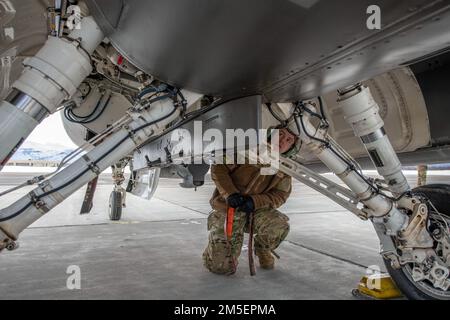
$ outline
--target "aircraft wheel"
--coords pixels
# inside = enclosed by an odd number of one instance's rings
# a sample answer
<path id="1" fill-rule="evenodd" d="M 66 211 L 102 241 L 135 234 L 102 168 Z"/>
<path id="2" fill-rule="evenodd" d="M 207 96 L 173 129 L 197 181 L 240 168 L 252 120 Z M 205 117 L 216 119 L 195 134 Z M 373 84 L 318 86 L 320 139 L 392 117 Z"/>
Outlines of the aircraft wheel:
<path id="1" fill-rule="evenodd" d="M 118 191 L 112 191 L 110 196 L 109 203 L 109 216 L 111 221 L 117 221 L 121 219 L 122 211 L 122 193 Z"/>
<path id="2" fill-rule="evenodd" d="M 446 291 L 435 287 L 428 280 L 414 281 L 412 277 L 412 272 L 413 264 L 408 264 L 399 269 L 395 269 L 391 266 L 390 262 L 385 260 L 385 264 L 388 271 L 397 286 L 408 299 L 417 300 L 450 300 L 450 289 Z M 419 187 L 413 190 L 413 193 L 419 195 L 421 194 L 426 196 L 433 204 L 447 222 L 448 225 L 450 222 L 450 208 L 449 204 L 450 194 L 450 185 L 437 184 Z M 442 221 L 442 219 L 429 205 L 430 221 Z M 450 265 L 450 261 L 446 261 L 446 265 Z M 435 240 L 435 246 L 439 245 Z M 441 252 L 441 248 L 436 252 Z"/>

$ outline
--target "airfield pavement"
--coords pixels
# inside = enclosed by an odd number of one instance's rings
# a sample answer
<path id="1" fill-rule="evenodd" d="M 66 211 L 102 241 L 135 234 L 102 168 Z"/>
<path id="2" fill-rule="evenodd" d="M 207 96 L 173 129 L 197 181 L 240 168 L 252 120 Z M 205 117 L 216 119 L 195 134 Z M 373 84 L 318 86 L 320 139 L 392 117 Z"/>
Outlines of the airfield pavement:
<path id="1" fill-rule="evenodd" d="M 162 179 L 153 199 L 149 201 L 127 194 L 127 206 L 123 211 L 123 219 L 117 223 L 108 220 L 108 201 L 112 186 L 110 175 L 103 174 L 100 178 L 92 212 L 87 215 L 78 215 L 84 193 L 84 187 L 23 232 L 19 240 L 20 246 L 16 251 L 0 253 L 0 299 L 264 299 L 354 299 L 352 292 L 369 266 L 379 266 L 381 270 L 385 268 L 378 252 L 378 240 L 370 222 L 364 222 L 315 191 L 295 181 L 290 199 L 280 210 L 289 216 L 291 227 L 290 235 L 277 251 L 281 257 L 273 271 L 265 271 L 257 268 L 257 276 L 250 277 L 245 244 L 237 273 L 232 276 L 220 276 L 212 274 L 204 269 L 201 257 L 208 238 L 206 220 L 211 209 L 208 202 L 215 185 L 209 180 L 198 191 L 178 187 L 179 180 Z M 35 175 L 31 173 L 0 173 L 0 192 Z M 67 283 L 69 266 L 76 266 L 80 272 L 80 290 L 68 290 Z M 0 198 L 0 209 L 5 207 L 32 188 L 28 187 Z M 450 175 L 433 172 L 429 177 L 429 183 L 450 183 Z M 407 175 L 411 185 L 416 185 L 415 173 Z"/>

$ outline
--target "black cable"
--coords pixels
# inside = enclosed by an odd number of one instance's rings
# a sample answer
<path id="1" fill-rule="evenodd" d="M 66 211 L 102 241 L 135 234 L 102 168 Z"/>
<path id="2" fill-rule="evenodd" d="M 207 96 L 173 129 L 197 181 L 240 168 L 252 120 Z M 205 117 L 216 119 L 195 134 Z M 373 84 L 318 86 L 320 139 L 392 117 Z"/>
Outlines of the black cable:
<path id="1" fill-rule="evenodd" d="M 320 95 L 319 97 L 318 95 L 319 107 L 322 118 L 325 123 L 326 126 L 329 127 L 329 124 L 326 118 L 324 110 L 324 106 L 323 101 Z"/>
<path id="2" fill-rule="evenodd" d="M 308 108 L 303 104 L 301 106 L 302 110 L 317 118 L 322 121 L 324 120 L 323 116 L 315 112 L 314 112 Z"/>
<path id="3" fill-rule="evenodd" d="M 102 96 L 98 101 L 93 111 L 89 114 L 85 116 L 81 116 L 74 113 L 72 108 L 71 107 L 64 109 L 67 110 L 68 114 L 73 120 L 80 119 L 79 121 L 83 121 L 86 119 L 88 119 L 94 115 L 99 107 L 104 96 Z"/>
<path id="4" fill-rule="evenodd" d="M 104 112 L 108 106 L 109 103 L 112 97 L 112 95 L 109 95 L 109 96 L 102 109 L 95 117 L 87 122 L 85 123 L 91 123 L 95 121 L 100 117 L 101 117 Z"/>
<path id="5" fill-rule="evenodd" d="M 283 127 L 286 127 L 290 121 L 293 117 L 294 115 L 294 113 L 289 117 L 286 119 L 281 119 L 275 112 L 272 108 L 272 104 L 271 103 L 267 103 L 265 104 L 272 116 L 279 122 L 280 122 Z"/>
<path id="6" fill-rule="evenodd" d="M 270 103 L 266 103 L 268 104 L 265 104 L 272 116 L 278 121 L 283 124 L 284 122 L 285 124 L 285 120 L 280 119 L 273 110 L 272 108 L 272 104 Z"/>
<path id="7" fill-rule="evenodd" d="M 98 109 L 103 101 L 104 95 L 98 100 L 97 104 L 94 109 L 90 114 L 85 116 L 81 116 L 77 115 L 74 113 L 72 108 L 66 108 L 64 111 L 65 118 L 74 123 L 83 124 L 87 124 L 91 123 L 95 121 L 103 114 L 107 107 L 113 95 L 109 95 L 107 100 L 103 105 L 102 109 L 97 113 Z"/>
<path id="8" fill-rule="evenodd" d="M 301 114 L 299 114 L 301 128 L 299 125 L 296 120 L 296 122 L 297 128 L 299 132 L 303 131 L 307 136 L 309 138 L 316 141 L 320 142 L 326 146 L 324 147 L 331 148 L 329 141 L 324 140 L 313 136 L 309 134 L 304 125 L 303 119 L 303 115 Z"/>
<path id="9" fill-rule="evenodd" d="M 143 96 L 144 96 L 149 93 L 158 93 L 158 90 L 156 88 L 152 87 L 147 87 L 149 88 L 146 88 L 139 93 L 137 97 L 138 100 L 141 100 Z"/>
<path id="10" fill-rule="evenodd" d="M 326 118 L 324 111 L 323 102 L 321 97 L 318 97 L 319 102 L 319 106 L 320 114 L 316 112 L 314 112 L 308 108 L 307 108 L 305 104 L 301 101 L 297 103 L 297 107 L 299 107 L 304 111 L 317 118 L 322 122 L 322 127 L 327 128 L 329 128 L 329 124 Z"/>
<path id="11" fill-rule="evenodd" d="M 168 90 L 168 86 L 164 84 L 159 85 L 161 86 L 156 87 L 152 86 L 145 88 L 138 94 L 137 99 L 140 100 L 147 94 L 150 93 L 160 93 L 165 91 Z"/>
<path id="12" fill-rule="evenodd" d="M 183 117 L 187 111 L 187 101 L 184 96 L 182 92 L 178 88 L 177 93 L 181 99 L 181 103 L 183 108 Z"/>
<path id="13" fill-rule="evenodd" d="M 164 120 L 168 118 L 173 115 L 176 111 L 177 108 L 174 108 L 172 112 L 165 116 L 157 120 L 153 121 L 149 123 L 147 123 L 133 130 L 132 131 L 133 134 L 143 129 L 156 123 Z"/>
<path id="14" fill-rule="evenodd" d="M 320 114 L 322 115 L 322 119 L 326 121 L 327 118 L 325 116 L 325 112 L 323 108 L 323 101 L 321 96 L 317 97 L 318 101 L 319 99 L 319 104 Z"/>
<path id="15" fill-rule="evenodd" d="M 101 110 L 94 118 L 86 120 L 80 122 L 78 123 L 84 124 L 88 124 L 93 122 L 97 120 L 103 114 L 106 109 L 107 108 L 112 96 L 110 95 L 107 100 L 104 104 Z M 69 110 L 70 113 L 76 116 L 73 112 L 73 110 Z"/>
<path id="16" fill-rule="evenodd" d="M 153 99 L 148 101 L 148 104 L 152 105 L 151 104 L 161 100 L 163 100 L 167 98 L 173 98 L 173 96 L 169 94 L 168 94 L 166 95 L 165 95 L 154 98 Z M 175 104 L 174 104 L 175 106 L 177 105 Z"/>

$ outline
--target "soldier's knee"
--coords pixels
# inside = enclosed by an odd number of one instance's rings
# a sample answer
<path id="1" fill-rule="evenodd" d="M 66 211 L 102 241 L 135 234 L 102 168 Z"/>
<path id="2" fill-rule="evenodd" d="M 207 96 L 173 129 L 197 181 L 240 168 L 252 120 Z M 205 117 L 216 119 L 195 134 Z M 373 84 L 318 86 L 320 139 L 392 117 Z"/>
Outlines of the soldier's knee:
<path id="1" fill-rule="evenodd" d="M 222 275 L 231 275 L 235 273 L 236 272 L 236 268 L 230 264 L 223 264 L 219 265 L 215 263 L 211 263 L 213 264 L 205 264 L 205 267 L 211 272 L 215 274 Z"/>
<path id="2" fill-rule="evenodd" d="M 210 213 L 210 214 L 207 219 L 207 227 L 208 231 L 216 231 L 220 232 L 223 228 L 225 220 L 226 214 L 221 211 L 215 210 Z"/>
<path id="3" fill-rule="evenodd" d="M 290 224 L 286 221 L 282 221 L 271 227 L 260 231 L 257 235 L 257 240 L 255 244 L 259 250 L 272 250 L 276 249 L 287 236 L 290 230 Z"/>
<path id="4" fill-rule="evenodd" d="M 290 225 L 288 220 L 283 220 L 281 221 L 280 222 L 280 230 L 284 230 L 285 232 L 289 232 L 290 230 Z"/>
<path id="5" fill-rule="evenodd" d="M 233 257 L 230 253 L 230 247 L 227 245 L 226 240 L 220 238 L 214 237 L 214 235 L 210 233 L 210 240 L 203 254 L 203 263 L 206 268 L 210 271 L 217 274 L 232 274 L 235 272 L 237 263 Z"/>
<path id="6" fill-rule="evenodd" d="M 237 265 L 236 264 L 231 257 L 224 255 L 220 252 L 213 252 L 205 250 L 203 257 L 203 263 L 206 269 L 213 273 L 223 275 L 230 275 L 235 273 Z"/>
<path id="7" fill-rule="evenodd" d="M 282 216 L 278 216 L 272 220 L 270 224 L 268 224 L 262 228 L 260 230 L 262 234 L 265 234 L 271 238 L 277 238 L 282 237 L 282 238 L 286 237 L 290 230 L 290 226 L 289 221 L 287 217 L 285 218 Z"/>
<path id="8" fill-rule="evenodd" d="M 275 223 L 274 224 L 275 233 L 281 238 L 281 241 L 285 239 L 288 234 L 290 230 L 289 218 L 285 215 L 279 212 Z"/>
<path id="9" fill-rule="evenodd" d="M 277 244 L 278 245 L 286 238 L 289 233 L 290 229 L 290 225 L 286 222 L 282 224 L 279 224 L 276 229 L 272 230 L 272 231 L 269 235 L 270 241 Z"/>
<path id="10" fill-rule="evenodd" d="M 286 238 L 290 231 L 290 225 L 286 220 L 281 227 L 280 232 L 281 230 L 281 234 L 280 239 L 282 241 Z"/>

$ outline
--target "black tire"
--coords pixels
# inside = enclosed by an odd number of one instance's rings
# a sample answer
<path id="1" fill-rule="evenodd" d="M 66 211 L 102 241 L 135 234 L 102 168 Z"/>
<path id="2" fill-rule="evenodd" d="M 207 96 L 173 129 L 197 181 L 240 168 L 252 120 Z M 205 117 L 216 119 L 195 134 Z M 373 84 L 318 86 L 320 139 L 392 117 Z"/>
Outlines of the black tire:
<path id="1" fill-rule="evenodd" d="M 121 219 L 122 211 L 122 193 L 117 191 L 112 191 L 110 196 L 109 207 L 109 217 L 111 221 L 118 221 Z"/>
<path id="2" fill-rule="evenodd" d="M 436 295 L 431 294 L 431 292 L 425 291 L 423 287 L 419 284 L 414 282 L 410 277 L 406 266 L 396 270 L 391 266 L 389 261 L 385 260 L 384 262 L 386 266 L 387 270 L 399 289 L 408 299 L 415 300 L 429 300 L 450 299 L 450 292 L 448 297 L 438 296 L 438 289 L 432 289 L 436 291 Z M 414 194 L 421 194 L 426 196 L 433 204 L 439 212 L 448 217 L 450 217 L 450 208 L 449 204 L 450 194 L 450 185 L 437 184 L 415 188 L 413 191 Z M 429 210 L 433 210 L 431 207 Z"/>

